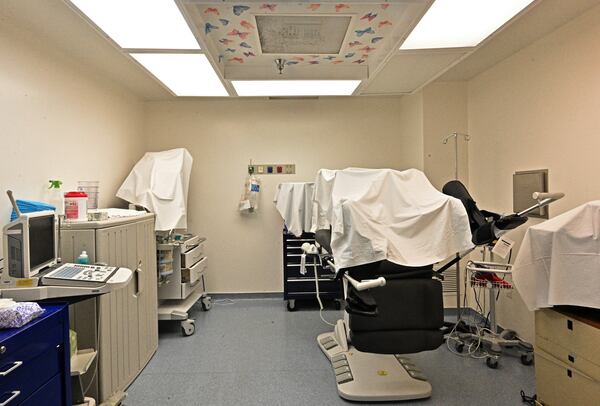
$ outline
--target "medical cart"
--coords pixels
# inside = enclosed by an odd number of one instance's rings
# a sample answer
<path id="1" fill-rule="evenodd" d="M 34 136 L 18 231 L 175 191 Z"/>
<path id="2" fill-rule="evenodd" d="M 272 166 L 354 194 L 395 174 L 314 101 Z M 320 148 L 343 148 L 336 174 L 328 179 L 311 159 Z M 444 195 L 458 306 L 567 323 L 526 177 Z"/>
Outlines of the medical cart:
<path id="1" fill-rule="evenodd" d="M 158 313 L 158 320 L 177 320 L 181 322 L 181 328 L 183 336 L 189 336 L 195 333 L 195 320 L 189 318 L 189 311 L 194 304 L 201 300 L 202 310 L 209 311 L 213 305 L 211 299 L 206 293 L 205 274 L 207 267 L 207 258 L 205 254 L 205 248 L 206 238 L 202 238 L 196 235 L 185 234 L 182 239 L 157 244 L 158 274 L 159 283 L 158 296 L 159 300 Z"/>
<path id="2" fill-rule="evenodd" d="M 306 243 L 315 244 L 315 237 L 314 233 L 305 232 L 299 238 L 283 230 L 283 272 L 284 298 L 287 302 L 287 309 L 293 312 L 296 308 L 296 300 L 313 300 L 316 294 L 315 275 L 318 275 L 318 280 L 321 299 L 335 300 L 336 309 L 341 309 L 342 291 L 342 284 L 341 280 L 336 280 L 333 272 L 327 272 L 320 264 L 316 263 L 316 258 L 307 259 L 305 275 L 301 271 L 302 244 Z"/>

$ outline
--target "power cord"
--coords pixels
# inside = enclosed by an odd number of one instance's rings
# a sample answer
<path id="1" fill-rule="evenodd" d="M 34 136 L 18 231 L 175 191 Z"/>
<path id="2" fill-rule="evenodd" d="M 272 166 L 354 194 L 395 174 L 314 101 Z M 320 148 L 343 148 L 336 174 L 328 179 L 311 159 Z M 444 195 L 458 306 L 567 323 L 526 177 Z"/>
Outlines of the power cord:
<path id="1" fill-rule="evenodd" d="M 333 324 L 326 320 L 323 315 L 323 311 L 324 307 L 321 300 L 320 296 L 319 283 L 318 278 L 317 265 L 316 260 L 313 265 L 314 273 L 314 277 L 316 289 L 316 295 L 319 305 L 320 309 L 319 310 L 319 315 L 322 321 L 326 324 L 330 326 L 335 327 L 335 324 Z"/>
<path id="2" fill-rule="evenodd" d="M 522 401 L 522 403 L 525 403 L 529 405 L 536 406 L 537 402 L 537 395 L 535 394 L 531 396 L 527 396 L 523 390 L 522 391 L 521 389 L 520 394 Z"/>

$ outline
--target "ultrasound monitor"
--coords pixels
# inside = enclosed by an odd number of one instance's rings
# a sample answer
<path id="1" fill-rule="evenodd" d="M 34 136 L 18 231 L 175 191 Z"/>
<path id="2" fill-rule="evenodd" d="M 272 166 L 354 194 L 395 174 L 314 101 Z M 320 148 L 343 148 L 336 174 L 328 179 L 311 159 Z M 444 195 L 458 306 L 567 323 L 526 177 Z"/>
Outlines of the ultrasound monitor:
<path id="1" fill-rule="evenodd" d="M 5 269 L 10 277 L 17 278 L 27 278 L 37 275 L 42 269 L 57 264 L 57 236 L 56 217 L 54 211 L 42 211 L 22 214 L 14 221 L 6 225 L 3 230 Z"/>

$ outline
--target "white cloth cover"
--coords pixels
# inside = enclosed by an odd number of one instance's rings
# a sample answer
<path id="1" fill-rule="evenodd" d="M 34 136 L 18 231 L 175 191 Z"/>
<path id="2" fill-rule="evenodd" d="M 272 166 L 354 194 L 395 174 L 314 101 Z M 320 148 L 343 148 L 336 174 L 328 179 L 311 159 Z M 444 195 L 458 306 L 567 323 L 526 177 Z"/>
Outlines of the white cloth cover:
<path id="1" fill-rule="evenodd" d="M 295 236 L 300 237 L 304 231 L 310 231 L 312 222 L 312 214 L 314 182 L 289 182 L 279 184 L 274 198 L 276 208 L 282 217 L 289 232 Z"/>
<path id="2" fill-rule="evenodd" d="M 189 152 L 184 147 L 160 152 L 150 152 L 145 154 L 132 170 L 117 192 L 117 197 L 145 208 L 156 215 L 155 230 L 164 231 L 187 228 L 187 200 L 190 176 L 193 159 Z"/>
<path id="3" fill-rule="evenodd" d="M 336 266 L 344 268 L 385 260 L 406 266 L 425 266 L 441 261 L 455 254 L 472 248 L 470 227 L 467 213 L 461 201 L 437 191 L 421 171 L 414 169 L 399 171 L 388 169 L 368 169 L 351 168 L 337 171 L 319 170 L 315 184 L 315 201 L 318 207 L 313 229 L 332 227 L 332 238 L 331 245 Z"/>
<path id="4" fill-rule="evenodd" d="M 513 267 L 513 281 L 522 298 L 530 310 L 560 305 L 571 305 L 595 308 L 600 308 L 600 201 L 592 201 L 537 225 L 531 226 L 527 231 Z"/>

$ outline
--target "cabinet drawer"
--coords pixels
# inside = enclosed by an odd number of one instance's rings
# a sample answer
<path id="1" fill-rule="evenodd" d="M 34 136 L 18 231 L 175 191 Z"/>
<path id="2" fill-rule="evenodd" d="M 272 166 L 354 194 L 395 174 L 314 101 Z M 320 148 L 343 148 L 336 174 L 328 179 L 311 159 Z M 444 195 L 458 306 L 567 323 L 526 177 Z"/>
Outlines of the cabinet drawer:
<path id="1" fill-rule="evenodd" d="M 205 270 L 207 266 L 207 257 L 204 257 L 198 262 L 190 268 L 185 268 L 181 270 L 182 274 L 182 282 L 189 283 L 195 283 L 199 279 L 201 275 Z"/>
<path id="2" fill-rule="evenodd" d="M 307 265 L 306 270 L 306 274 L 301 274 L 300 272 L 301 268 L 298 266 L 287 266 L 285 269 L 285 275 L 286 279 L 294 278 L 314 278 L 314 269 L 312 265 L 311 266 Z M 318 265 L 317 270 L 318 277 L 321 279 L 333 279 L 334 274 L 330 272 L 326 272 Z"/>
<path id="3" fill-rule="evenodd" d="M 186 252 L 181 254 L 181 268 L 189 268 L 196 264 L 204 255 L 204 242 L 201 242 L 198 246 Z"/>
<path id="4" fill-rule="evenodd" d="M 49 351 L 57 352 L 57 346 L 62 345 L 63 335 L 63 322 L 61 313 L 56 313 L 48 317 L 38 321 L 33 321 L 30 327 L 2 342 L 0 346 L 4 347 L 4 353 L 0 355 L 0 372 L 4 371 L 5 375 L 0 377 L 0 391 L 3 391 L 9 387 L 13 387 L 17 383 L 23 383 L 22 377 L 28 375 L 23 373 L 23 371 L 28 371 L 30 376 L 26 380 L 32 381 L 38 373 L 43 373 L 38 369 L 44 369 L 48 367 L 39 363 L 40 356 L 43 354 L 47 355 Z"/>
<path id="5" fill-rule="evenodd" d="M 578 370 L 562 363 L 551 355 L 541 350 L 536 349 L 535 354 L 536 385 L 538 400 L 547 406 L 575 405 L 582 406 L 593 406 L 597 405 L 600 398 L 600 382 L 594 380 L 582 373 Z"/>
<path id="6" fill-rule="evenodd" d="M 201 237 L 197 235 L 187 235 L 188 238 L 183 240 L 181 246 L 181 251 L 184 253 L 189 251 L 197 246 L 201 244 L 203 244 L 206 239 Z"/>
<path id="7" fill-rule="evenodd" d="M 47 406 L 64 406 L 65 404 L 64 394 L 62 390 L 62 384 L 60 379 L 60 375 L 56 375 L 43 386 L 30 396 L 20 403 L 21 406 L 38 406 L 42 405 Z M 11 402 L 5 406 L 12 406 Z"/>
<path id="8" fill-rule="evenodd" d="M 301 254 L 292 254 L 288 253 L 287 255 L 286 253 L 285 261 L 288 265 L 293 264 L 298 264 L 298 266 L 301 262 Z M 315 264 L 319 265 L 320 264 L 319 259 L 314 256 L 307 256 L 306 258 L 306 262 L 307 266 L 310 265 Z"/>
<path id="9" fill-rule="evenodd" d="M 20 394 L 9 404 L 17 404 L 39 389 L 39 387 L 61 371 L 61 365 L 64 360 L 64 349 L 62 345 L 56 346 L 55 346 L 38 355 L 34 358 L 24 358 L 24 361 L 16 361 L 8 363 L 3 363 L 0 367 L 0 371 L 9 371 L 6 376 L 0 376 L 1 383 L 0 386 L 0 404 L 2 398 L 5 402 L 13 394 L 17 392 Z"/>
<path id="10" fill-rule="evenodd" d="M 200 273 L 200 278 L 194 283 L 182 283 L 180 284 L 181 288 L 181 298 L 187 298 L 192 292 L 196 291 L 205 292 L 205 288 L 204 275 Z"/>
<path id="11" fill-rule="evenodd" d="M 600 353 L 598 350 L 600 343 L 600 329 L 553 310 L 545 309 L 535 312 L 536 345 L 540 348 L 554 356 L 560 347 L 560 353 L 567 353 L 579 358 L 584 359 L 597 366 L 600 366 Z"/>
<path id="12" fill-rule="evenodd" d="M 546 339 L 536 335 L 536 348 L 545 352 L 564 364 L 576 369 L 586 375 L 600 382 L 600 366 L 581 356 L 574 351 L 563 347 Z"/>
<path id="13" fill-rule="evenodd" d="M 308 278 L 288 278 L 286 281 L 286 287 L 288 292 L 292 292 L 307 293 L 316 292 L 315 282 L 313 276 Z M 319 290 L 324 293 L 329 292 L 336 292 L 340 290 L 341 286 L 340 281 L 333 280 L 327 279 L 319 279 Z"/>

